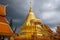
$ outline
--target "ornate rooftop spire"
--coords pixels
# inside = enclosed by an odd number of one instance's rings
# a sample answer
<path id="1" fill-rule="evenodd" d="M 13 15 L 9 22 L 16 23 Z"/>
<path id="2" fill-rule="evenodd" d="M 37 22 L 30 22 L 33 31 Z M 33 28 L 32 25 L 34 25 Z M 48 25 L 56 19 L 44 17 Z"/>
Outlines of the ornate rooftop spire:
<path id="1" fill-rule="evenodd" d="M 0 16 L 6 16 L 6 7 L 9 5 L 4 5 L 0 4 Z"/>
<path id="2" fill-rule="evenodd" d="M 32 0 L 30 0 L 30 7 L 29 12 L 26 18 L 24 25 L 30 25 L 30 21 L 33 19 L 37 19 L 36 18 L 33 11 L 32 10 Z"/>
<path id="3" fill-rule="evenodd" d="M 6 7 L 5 6 L 0 4 L 0 16 L 6 16 Z"/>
<path id="4" fill-rule="evenodd" d="M 29 12 L 32 12 L 32 1 L 30 0 L 30 8 Z"/>
<path id="5" fill-rule="evenodd" d="M 7 4 L 6 6 L 1 4 L 0 5 L 0 22 L 7 23 L 8 23 L 8 22 L 5 17 L 6 15 L 6 10 Z"/>
<path id="6" fill-rule="evenodd" d="M 28 14 L 24 23 L 24 27 L 25 25 L 29 26 L 27 25 L 31 26 L 31 21 L 34 20 L 38 20 L 35 16 L 33 11 L 32 10 L 32 0 L 30 0 L 30 9 Z"/>

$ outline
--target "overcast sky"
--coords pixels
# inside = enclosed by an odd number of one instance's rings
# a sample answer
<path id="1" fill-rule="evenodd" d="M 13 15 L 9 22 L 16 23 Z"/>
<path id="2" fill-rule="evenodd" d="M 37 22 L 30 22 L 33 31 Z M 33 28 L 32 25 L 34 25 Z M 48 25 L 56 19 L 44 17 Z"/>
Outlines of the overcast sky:
<path id="1" fill-rule="evenodd" d="M 60 0 L 32 0 L 32 5 L 33 11 L 35 15 L 35 16 L 41 20 L 43 20 L 41 21 L 45 24 L 48 24 L 53 30 L 54 32 L 56 28 L 56 26 L 60 24 Z M 29 1 L 30 3 L 30 0 L 0 0 L 0 4 L 8 5 L 7 8 L 7 18 L 8 20 L 13 19 L 13 23 L 15 27 L 18 26 L 18 28 L 22 25 L 27 15 L 29 10 L 30 5 Z M 20 29 L 18 29 L 17 31 L 18 33 Z"/>

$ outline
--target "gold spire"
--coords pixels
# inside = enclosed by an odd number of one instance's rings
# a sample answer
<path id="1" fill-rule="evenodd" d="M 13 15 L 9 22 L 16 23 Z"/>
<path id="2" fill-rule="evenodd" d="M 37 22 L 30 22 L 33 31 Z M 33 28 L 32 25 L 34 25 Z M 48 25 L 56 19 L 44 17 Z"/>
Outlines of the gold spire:
<path id="1" fill-rule="evenodd" d="M 32 1 L 30 0 L 30 8 L 29 12 L 32 12 Z"/>
<path id="2" fill-rule="evenodd" d="M 32 10 L 32 1 L 30 0 L 30 7 L 29 12 L 26 18 L 24 25 L 30 25 L 30 21 L 33 19 L 37 19 L 36 18 Z"/>

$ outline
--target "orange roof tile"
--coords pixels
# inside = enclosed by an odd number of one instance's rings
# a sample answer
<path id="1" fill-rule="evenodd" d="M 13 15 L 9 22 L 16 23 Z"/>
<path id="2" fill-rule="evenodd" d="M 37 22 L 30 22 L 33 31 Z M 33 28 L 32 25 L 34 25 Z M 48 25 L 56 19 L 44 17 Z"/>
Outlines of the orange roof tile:
<path id="1" fill-rule="evenodd" d="M 0 34 L 5 35 L 11 35 L 13 33 L 9 25 L 5 23 L 0 22 Z"/>
<path id="2" fill-rule="evenodd" d="M 0 5 L 0 15 L 5 16 L 6 14 L 6 10 L 5 12 L 6 8 L 4 5 Z"/>
<path id="3" fill-rule="evenodd" d="M 0 22 L 7 23 L 8 25 L 8 22 L 5 17 L 1 17 L 0 15 Z"/>
<path id="4" fill-rule="evenodd" d="M 54 37 L 59 38 L 60 38 L 60 34 L 58 34 Z"/>

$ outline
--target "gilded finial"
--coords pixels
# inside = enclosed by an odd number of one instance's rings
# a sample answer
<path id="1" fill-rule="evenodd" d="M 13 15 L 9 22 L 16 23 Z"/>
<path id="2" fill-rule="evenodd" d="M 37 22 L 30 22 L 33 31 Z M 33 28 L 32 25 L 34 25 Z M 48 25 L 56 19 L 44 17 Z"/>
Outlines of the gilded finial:
<path id="1" fill-rule="evenodd" d="M 32 1 L 30 0 L 30 8 L 29 12 L 32 12 Z"/>

